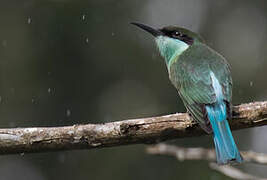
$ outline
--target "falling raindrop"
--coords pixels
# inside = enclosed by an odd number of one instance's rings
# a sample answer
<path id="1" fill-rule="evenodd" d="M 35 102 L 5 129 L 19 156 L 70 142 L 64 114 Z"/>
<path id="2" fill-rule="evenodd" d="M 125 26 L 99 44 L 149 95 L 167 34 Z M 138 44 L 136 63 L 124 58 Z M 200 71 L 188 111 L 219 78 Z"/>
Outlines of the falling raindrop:
<path id="1" fill-rule="evenodd" d="M 2 96 L 0 96 L 0 103 L 2 103 Z"/>
<path id="2" fill-rule="evenodd" d="M 156 53 L 152 53 L 152 59 L 156 59 L 157 58 L 157 54 Z"/>
<path id="3" fill-rule="evenodd" d="M 116 34 L 113 32 L 112 31 L 111 36 L 114 36 Z"/>
<path id="4" fill-rule="evenodd" d="M 10 88 L 12 94 L 13 93 L 14 95 L 15 91 L 15 88 L 11 87 L 13 88 Z"/>
<path id="5" fill-rule="evenodd" d="M 5 47 L 7 46 L 7 41 L 5 40 L 2 41 L 2 46 Z"/>
<path id="6" fill-rule="evenodd" d="M 51 93 L 52 90 L 50 89 L 52 88 L 48 88 L 47 92 L 48 90 L 48 93 Z"/>
<path id="7" fill-rule="evenodd" d="M 60 163 L 64 163 L 66 158 L 65 154 L 62 154 L 62 153 L 58 156 L 58 160 Z"/>
<path id="8" fill-rule="evenodd" d="M 11 127 L 15 127 L 16 124 L 12 121 L 8 123 L 8 126 Z"/>
<path id="9" fill-rule="evenodd" d="M 89 42 L 89 39 L 87 37 L 85 41 L 88 45 Z"/>
<path id="10" fill-rule="evenodd" d="M 84 21 L 86 17 L 86 15 L 84 13 L 82 16 L 82 20 Z"/>
<path id="11" fill-rule="evenodd" d="M 71 111 L 72 110 L 68 109 L 66 111 L 66 116 L 69 117 L 71 116 Z"/>
<path id="12" fill-rule="evenodd" d="M 250 81 L 250 85 L 252 88 L 253 84 L 253 81 Z"/>
<path id="13" fill-rule="evenodd" d="M 34 96 L 33 96 L 31 100 L 32 105 L 33 104 L 37 104 L 38 102 L 38 98 Z"/>
<path id="14" fill-rule="evenodd" d="M 27 22 L 29 24 L 31 24 L 32 20 L 30 17 L 28 17 Z"/>

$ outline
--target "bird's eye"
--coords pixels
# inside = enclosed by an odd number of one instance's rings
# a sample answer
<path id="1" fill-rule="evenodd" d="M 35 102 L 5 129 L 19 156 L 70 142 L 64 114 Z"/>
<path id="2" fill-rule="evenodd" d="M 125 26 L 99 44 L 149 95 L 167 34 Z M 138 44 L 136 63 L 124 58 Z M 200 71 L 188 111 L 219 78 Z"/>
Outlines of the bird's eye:
<path id="1" fill-rule="evenodd" d="M 172 34 L 172 35 L 174 38 L 181 37 L 183 35 L 178 31 L 174 31 Z"/>

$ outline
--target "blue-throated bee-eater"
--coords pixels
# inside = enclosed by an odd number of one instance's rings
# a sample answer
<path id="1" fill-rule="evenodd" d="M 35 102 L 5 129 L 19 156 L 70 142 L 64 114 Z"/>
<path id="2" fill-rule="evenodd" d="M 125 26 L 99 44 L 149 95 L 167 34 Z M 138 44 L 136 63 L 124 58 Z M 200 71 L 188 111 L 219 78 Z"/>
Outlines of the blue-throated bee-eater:
<path id="1" fill-rule="evenodd" d="M 232 90 L 232 80 L 229 65 L 223 56 L 218 53 L 205 44 L 204 40 L 197 34 L 184 28 L 173 26 L 168 26 L 161 29 L 156 29 L 140 23 L 131 23 L 150 33 L 154 36 L 156 43 L 161 55 L 165 60 L 171 82 L 176 88 L 186 108 L 195 121 L 209 134 L 213 133 L 213 137 L 215 146 L 217 162 L 219 164 L 226 164 L 230 162 L 242 162 L 242 158 L 239 152 L 232 135 L 228 122 L 231 117 L 232 112 L 231 108 Z"/>

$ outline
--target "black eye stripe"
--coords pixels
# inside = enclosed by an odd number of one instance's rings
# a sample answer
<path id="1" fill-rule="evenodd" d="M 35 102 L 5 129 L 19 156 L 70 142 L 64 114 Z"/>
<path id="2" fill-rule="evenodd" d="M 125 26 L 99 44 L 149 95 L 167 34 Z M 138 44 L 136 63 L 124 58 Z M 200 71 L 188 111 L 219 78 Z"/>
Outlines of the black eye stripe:
<path id="1" fill-rule="evenodd" d="M 170 33 L 172 37 L 176 38 L 181 37 L 183 37 L 187 36 L 178 31 L 174 31 Z"/>
<path id="2" fill-rule="evenodd" d="M 188 45 L 192 45 L 194 41 L 194 39 L 190 37 L 186 34 L 185 34 L 178 30 L 172 30 L 164 29 L 159 30 L 162 32 L 167 36 L 175 39 L 178 39 L 188 44 Z"/>
<path id="3" fill-rule="evenodd" d="M 164 30 L 163 28 L 162 32 L 166 35 L 170 37 L 175 37 L 173 38 L 177 37 L 176 38 L 180 36 L 181 35 L 183 35 L 178 31 L 172 31 Z"/>

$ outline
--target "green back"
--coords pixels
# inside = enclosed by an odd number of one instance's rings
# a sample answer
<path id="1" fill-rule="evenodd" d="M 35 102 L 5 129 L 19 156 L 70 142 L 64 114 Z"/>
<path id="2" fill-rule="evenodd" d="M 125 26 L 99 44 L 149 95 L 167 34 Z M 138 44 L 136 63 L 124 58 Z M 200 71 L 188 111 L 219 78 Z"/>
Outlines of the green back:
<path id="1" fill-rule="evenodd" d="M 206 116 L 205 109 L 203 109 L 206 104 L 210 104 L 215 103 L 216 99 L 215 93 L 212 85 L 212 81 L 210 75 L 211 70 L 215 75 L 222 87 L 224 97 L 222 98 L 229 104 L 228 109 L 230 108 L 232 93 L 232 81 L 230 73 L 230 68 L 228 64 L 224 58 L 219 54 L 201 42 L 197 42 L 192 45 L 181 54 L 173 60 L 170 61 L 169 68 L 169 73 L 170 79 L 178 91 L 187 109 L 196 121 L 198 121 L 202 127 L 206 132 L 211 133 L 212 131 Z"/>

